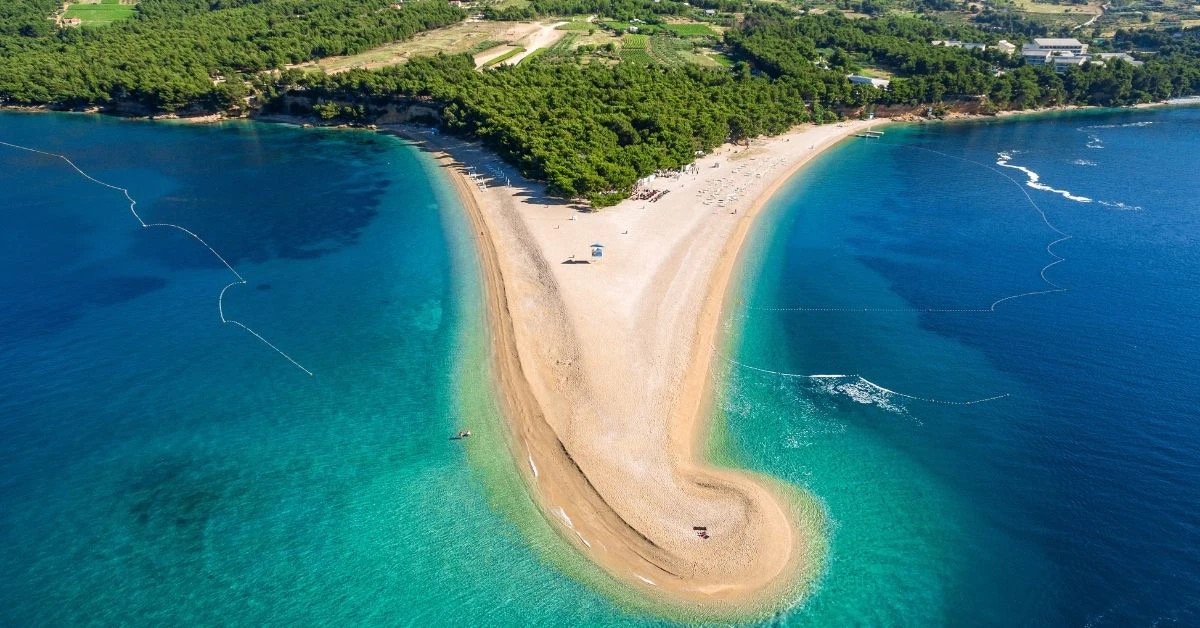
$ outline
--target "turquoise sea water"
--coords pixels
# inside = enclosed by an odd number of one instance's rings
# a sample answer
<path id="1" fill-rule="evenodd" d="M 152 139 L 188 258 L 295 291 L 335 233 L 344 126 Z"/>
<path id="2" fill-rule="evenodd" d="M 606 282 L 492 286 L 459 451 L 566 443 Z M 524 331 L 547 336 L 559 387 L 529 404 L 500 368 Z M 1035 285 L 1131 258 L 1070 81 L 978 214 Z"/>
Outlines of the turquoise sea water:
<path id="1" fill-rule="evenodd" d="M 176 228 L 140 228 L 121 193 L 84 179 L 63 161 L 0 146 L 0 574 L 0 624 L 159 623 L 503 625 L 638 625 L 663 623 L 596 592 L 605 580 L 557 543 L 525 497 L 502 446 L 488 389 L 477 274 L 462 210 L 428 158 L 392 137 L 250 124 L 191 127 L 81 116 L 0 114 L 0 140 L 68 156 L 92 177 L 129 190 L 145 223 L 170 222 L 196 232 L 248 281 L 225 291 L 223 309 L 315 374 L 311 378 L 266 344 L 218 316 L 217 295 L 234 277 L 213 254 Z M 848 142 L 824 155 L 778 195 L 744 259 L 741 290 L 726 316 L 728 359 L 718 380 L 722 456 L 811 489 L 827 510 L 830 551 L 815 591 L 801 606 L 768 621 L 785 625 L 1188 625 L 1198 623 L 1200 460 L 1195 388 L 1197 255 L 1200 109 L 1062 116 L 992 123 L 889 128 L 883 141 Z M 1039 277 L 1057 231 L 1074 236 L 1051 249 L 1067 260 L 1046 270 L 1046 279 L 1068 290 L 989 304 L 1007 296 L 1053 288 Z M 1000 153 L 1071 197 L 1026 186 L 1027 172 L 995 165 Z M 459 444 L 447 438 L 464 425 L 481 436 Z"/>
<path id="2" fill-rule="evenodd" d="M 311 378 L 248 333 L 219 321 L 216 297 L 233 276 L 212 254 L 177 229 L 139 227 L 121 193 L 87 181 L 63 161 L 0 147 L 0 574 L 0 625 L 98 624 L 486 624 L 551 623 L 560 617 L 587 624 L 622 615 L 606 597 L 562 575 L 535 547 L 540 529 L 505 459 L 484 440 L 456 443 L 447 438 L 464 425 L 486 433 L 488 405 L 476 271 L 463 212 L 427 157 L 395 139 L 362 132 L 324 132 L 257 124 L 187 127 L 97 117 L 0 114 L 0 140 L 67 155 L 92 177 L 129 189 L 145 222 L 174 222 L 199 234 L 249 282 L 226 291 L 225 315 L 242 321 L 314 373 Z"/>
<path id="3" fill-rule="evenodd" d="M 1200 625 L 1200 520 L 1195 516 L 1200 487 L 1200 398 L 1195 385 L 1200 347 L 1197 290 L 1200 277 L 1200 108 L 1133 112 L 1093 112 L 977 123 L 890 127 L 882 140 L 852 140 L 825 155 L 779 194 L 744 267 L 741 301 L 729 315 L 736 365 L 726 365 L 723 406 L 736 459 L 805 486 L 824 501 L 830 522 L 830 560 L 815 595 L 786 619 L 796 625 L 1109 626 Z"/>

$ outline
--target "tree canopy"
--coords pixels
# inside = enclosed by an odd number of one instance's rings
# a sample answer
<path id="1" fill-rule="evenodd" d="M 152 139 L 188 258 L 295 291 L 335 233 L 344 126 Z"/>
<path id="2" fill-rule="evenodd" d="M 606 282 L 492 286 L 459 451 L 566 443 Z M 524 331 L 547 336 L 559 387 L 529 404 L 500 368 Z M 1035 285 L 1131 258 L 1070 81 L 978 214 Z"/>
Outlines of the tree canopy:
<path id="1" fill-rule="evenodd" d="M 939 22 L 928 16 L 890 15 L 869 19 L 849 19 L 838 13 L 801 15 L 781 4 L 756 3 L 720 42 L 733 67 L 655 64 L 648 56 L 590 58 L 579 52 L 531 57 L 516 66 L 477 70 L 468 55 L 414 58 L 403 65 L 331 75 L 301 72 L 289 66 L 325 56 L 351 54 L 463 20 L 464 11 L 438 0 L 141 0 L 134 18 L 101 28 L 56 29 L 47 18 L 57 0 L 12 0 L 0 4 L 0 104 L 43 104 L 61 107 L 117 105 L 147 113 L 241 109 L 248 94 L 270 110 L 292 108 L 292 113 L 367 123 L 391 105 L 420 103 L 436 110 L 446 131 L 476 138 L 531 177 L 548 182 L 551 192 L 604 205 L 624 197 L 638 178 L 660 169 L 679 167 L 722 142 L 779 133 L 800 122 L 825 122 L 872 105 L 937 106 L 968 99 L 1001 110 L 1065 104 L 1127 105 L 1200 91 L 1200 28 L 1171 34 L 1120 31 L 1110 44 L 1113 49 L 1154 49 L 1139 67 L 1116 59 L 1074 67 L 1062 74 L 995 52 L 929 45 L 932 39 L 958 39 L 987 43 L 1018 36 Z M 688 4 L 668 0 L 533 0 L 522 11 L 539 14 L 594 12 L 612 18 L 640 15 L 648 19 L 695 10 Z M 867 70 L 891 76 L 887 88 L 850 83 L 846 75 Z M 695 4 L 731 9 L 743 5 L 725 0 L 701 0 Z"/>

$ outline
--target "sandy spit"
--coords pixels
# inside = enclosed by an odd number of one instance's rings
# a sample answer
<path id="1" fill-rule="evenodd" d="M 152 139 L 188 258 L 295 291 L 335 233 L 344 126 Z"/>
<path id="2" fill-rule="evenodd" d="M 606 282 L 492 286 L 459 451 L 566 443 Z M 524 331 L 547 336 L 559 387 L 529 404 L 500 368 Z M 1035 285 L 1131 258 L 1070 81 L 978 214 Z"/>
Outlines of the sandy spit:
<path id="1" fill-rule="evenodd" d="M 762 614 L 792 604 L 813 569 L 805 564 L 810 540 L 801 534 L 788 501 L 772 482 L 753 474 L 709 467 L 700 455 L 712 404 L 711 387 L 720 316 L 740 249 L 766 200 L 810 159 L 847 136 L 884 123 L 856 121 L 837 125 L 809 126 L 746 146 L 724 146 L 697 161 L 694 172 L 655 179 L 648 188 L 667 192 L 657 200 L 628 200 L 597 212 L 553 198 L 479 146 L 410 126 L 386 127 L 428 150 L 450 174 L 473 226 L 484 282 L 496 393 L 509 428 L 509 447 L 540 510 L 562 539 L 647 600 L 647 606 L 690 617 L 739 619 Z M 594 257 L 592 244 L 603 244 L 603 257 Z M 696 526 L 706 527 L 709 539 L 698 536 Z"/>

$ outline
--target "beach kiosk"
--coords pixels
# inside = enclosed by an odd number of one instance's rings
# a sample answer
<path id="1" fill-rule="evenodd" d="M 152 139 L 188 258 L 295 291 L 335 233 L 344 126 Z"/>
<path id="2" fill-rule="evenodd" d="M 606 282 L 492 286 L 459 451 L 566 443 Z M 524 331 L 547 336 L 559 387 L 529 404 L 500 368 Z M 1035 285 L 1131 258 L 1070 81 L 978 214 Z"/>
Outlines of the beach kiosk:
<path id="1" fill-rule="evenodd" d="M 598 242 L 591 244 L 591 257 L 596 258 L 602 258 L 604 253 L 604 245 Z"/>

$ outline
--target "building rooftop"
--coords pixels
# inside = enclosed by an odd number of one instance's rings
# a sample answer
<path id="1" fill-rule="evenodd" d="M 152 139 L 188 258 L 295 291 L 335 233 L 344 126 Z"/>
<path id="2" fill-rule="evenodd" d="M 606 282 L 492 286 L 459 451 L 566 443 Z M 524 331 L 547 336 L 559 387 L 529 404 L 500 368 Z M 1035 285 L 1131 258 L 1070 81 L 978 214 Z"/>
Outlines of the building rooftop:
<path id="1" fill-rule="evenodd" d="M 1084 45 L 1081 42 L 1073 38 L 1035 38 L 1033 41 L 1036 45 L 1045 47 L 1054 46 L 1069 46 L 1076 47 Z"/>

